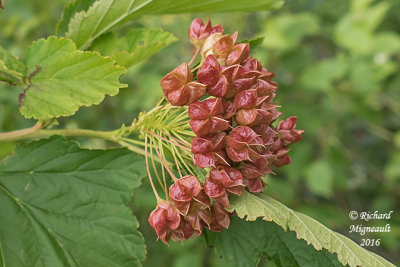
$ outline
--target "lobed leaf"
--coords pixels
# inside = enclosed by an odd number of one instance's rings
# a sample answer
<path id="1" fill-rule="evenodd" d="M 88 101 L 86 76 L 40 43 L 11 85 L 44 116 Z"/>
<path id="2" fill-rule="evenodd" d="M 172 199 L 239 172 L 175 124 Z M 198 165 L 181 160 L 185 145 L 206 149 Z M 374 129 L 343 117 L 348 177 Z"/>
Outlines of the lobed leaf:
<path id="1" fill-rule="evenodd" d="M 253 222 L 249 222 L 233 216 L 229 230 L 225 230 L 220 233 L 215 233 L 211 238 L 214 240 L 209 240 L 215 247 L 218 254 L 222 256 L 225 260 L 233 262 L 235 266 L 246 267 L 250 267 L 257 266 L 261 255 L 265 256 L 270 260 L 274 262 L 276 266 L 283 266 L 300 267 L 304 266 L 311 267 L 317 267 L 321 266 L 328 267 L 338 267 L 343 266 L 338 260 L 336 256 L 330 253 L 326 250 L 318 251 L 312 247 L 307 245 L 305 241 L 297 239 L 295 233 L 291 232 L 286 232 L 274 223 L 265 221 L 258 219 Z M 212 232 L 207 232 L 208 237 Z"/>
<path id="2" fill-rule="evenodd" d="M 0 253 L 5 266 L 140 266 L 145 257 L 145 247 L 143 237 L 137 229 L 139 224 L 127 206 L 131 196 L 131 190 L 139 186 L 144 175 L 143 159 L 125 149 L 91 150 L 79 148 L 77 143 L 66 141 L 59 137 L 52 138 L 33 142 L 24 147 L 17 148 L 16 153 L 0 163 Z"/>
<path id="3" fill-rule="evenodd" d="M 98 0 L 86 11 L 77 12 L 74 17 L 70 20 L 68 31 L 66 36 L 76 42 L 78 48 L 83 49 L 87 48 L 94 40 L 114 27 L 144 15 L 153 14 L 174 14 L 181 13 L 204 12 L 253 11 L 276 9 L 282 6 L 284 0 L 263 0 L 248 2 L 240 0 L 182 0 L 178 1 L 174 0 Z"/>
<path id="4" fill-rule="evenodd" d="M 111 58 L 103 57 L 94 52 L 84 52 L 76 50 L 75 44 L 70 40 L 63 38 L 58 38 L 53 36 L 46 39 L 41 39 L 33 43 L 27 50 L 25 58 L 25 62 L 29 79 L 29 85 L 20 96 L 20 111 L 26 118 L 47 119 L 54 117 L 67 116 L 73 115 L 81 106 L 89 106 L 95 104 L 99 104 L 104 98 L 106 94 L 111 95 L 116 95 L 121 87 L 126 87 L 119 82 L 119 77 L 127 71 L 122 67 L 115 65 L 115 63 Z"/>
<path id="5" fill-rule="evenodd" d="M 82 11 L 86 12 L 88 9 L 96 0 L 76 0 L 71 2 L 65 6 L 61 17 L 56 26 L 56 35 L 58 35 L 65 34 L 68 30 L 68 25 L 72 17 L 77 13 Z"/>
<path id="6" fill-rule="evenodd" d="M 108 33 L 95 40 L 90 49 L 100 52 L 102 55 L 111 56 L 116 60 L 118 64 L 127 67 L 129 67 L 149 57 L 178 40 L 175 36 L 160 29 L 133 29 L 122 37 L 118 38 L 114 33 Z"/>
<path id="7" fill-rule="evenodd" d="M 266 221 L 271 221 L 282 227 L 285 231 L 288 230 L 296 232 L 297 239 L 304 239 L 307 243 L 312 245 L 317 250 L 326 249 L 332 253 L 336 253 L 338 259 L 343 265 L 356 266 L 367 266 L 371 267 L 378 266 L 395 266 L 383 258 L 359 246 L 353 241 L 346 237 L 329 229 L 320 223 L 309 217 L 301 213 L 292 210 L 281 203 L 271 198 L 265 194 L 254 194 L 244 191 L 240 198 L 234 196 L 231 200 L 231 210 L 236 212 L 240 218 L 245 218 L 249 221 L 254 221 L 260 217 Z"/>
<path id="8" fill-rule="evenodd" d="M 21 62 L 0 45 L 0 81 L 4 81 L 9 83 L 13 85 L 14 84 L 20 82 L 25 72 L 25 67 L 23 63 Z"/>

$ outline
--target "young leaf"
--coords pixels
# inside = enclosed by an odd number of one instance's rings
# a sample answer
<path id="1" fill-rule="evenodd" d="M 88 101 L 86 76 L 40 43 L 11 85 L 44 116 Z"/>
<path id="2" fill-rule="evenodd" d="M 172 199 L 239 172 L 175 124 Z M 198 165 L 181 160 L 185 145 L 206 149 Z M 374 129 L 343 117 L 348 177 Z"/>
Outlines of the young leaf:
<path id="1" fill-rule="evenodd" d="M 236 266 L 245 267 L 249 267 L 256 266 L 260 259 L 261 255 L 265 255 L 270 260 L 274 262 L 276 266 L 285 266 L 300 267 L 304 266 L 311 267 L 317 267 L 321 266 L 328 267 L 339 267 L 343 266 L 338 260 L 336 256 L 330 253 L 326 250 L 318 251 L 311 246 L 307 245 L 305 241 L 297 239 L 295 233 L 291 232 L 286 232 L 274 223 L 265 221 L 258 219 L 253 222 L 249 222 L 233 216 L 229 230 L 225 230 L 220 233 L 215 233 L 214 240 L 211 240 L 212 244 L 216 247 L 217 253 L 221 255 L 226 261 L 232 261 Z"/>
<path id="2" fill-rule="evenodd" d="M 205 12 L 254 11 L 276 9 L 282 6 L 284 0 L 263 0 L 246 2 L 241 0 L 224 0 L 220 1 L 208 0 L 183 0 L 179 1 L 173 0 L 103 0 L 98 0 L 85 12 L 76 13 L 74 17 L 70 20 L 68 33 L 65 36 L 74 40 L 78 48 L 83 49 L 87 48 L 94 40 L 117 25 L 124 23 L 137 18 L 143 15 L 152 14 L 169 14 L 199 12 Z"/>
<path id="3" fill-rule="evenodd" d="M 106 34 L 97 39 L 89 49 L 99 51 L 102 55 L 111 56 L 116 60 L 118 64 L 127 67 L 129 67 L 139 62 L 144 59 L 149 57 L 156 53 L 160 50 L 171 44 L 178 39 L 173 35 L 160 29 L 134 29 L 119 39 L 115 34 L 111 33 Z"/>
<path id="4" fill-rule="evenodd" d="M 76 50 L 75 44 L 70 40 L 64 38 L 50 37 L 47 39 L 41 39 L 33 43 L 27 50 L 25 60 L 29 82 L 29 86 L 25 89 L 24 93 L 20 95 L 20 111 L 26 118 L 47 119 L 54 117 L 67 116 L 73 115 L 81 106 L 89 106 L 94 104 L 98 104 L 104 99 L 105 94 L 112 95 L 116 95 L 121 87 L 126 87 L 119 82 L 119 78 L 126 71 L 123 67 L 115 65 L 112 59 L 100 56 L 97 52 L 84 52 Z"/>
<path id="5" fill-rule="evenodd" d="M 132 189 L 139 186 L 144 175 L 143 160 L 126 149 L 94 150 L 81 149 L 76 142 L 65 141 L 60 137 L 32 142 L 25 147 L 18 147 L 15 154 L 0 163 L 0 241 L 4 264 L 11 267 L 16 266 L 140 266 L 145 257 L 145 247 L 143 237 L 137 229 L 139 224 L 127 206 L 131 196 Z"/>
<path id="6" fill-rule="evenodd" d="M 264 193 L 255 195 L 245 191 L 241 197 L 233 197 L 231 201 L 231 210 L 236 212 L 240 218 L 246 217 L 246 220 L 253 221 L 260 217 L 264 220 L 274 222 L 284 229 L 296 232 L 296 237 L 300 239 L 304 239 L 308 244 L 312 244 L 316 250 L 326 249 L 332 253 L 336 253 L 339 261 L 344 265 L 348 264 L 352 267 L 355 266 L 368 266 L 372 267 L 377 266 L 395 266 L 383 258 L 359 246 L 353 241 L 346 237 L 329 229 L 320 223 L 309 217 L 301 213 L 292 210 L 281 203 L 271 198 Z"/>
<path id="7" fill-rule="evenodd" d="M 24 75 L 25 71 L 25 67 L 24 64 L 6 50 L 0 45 L 0 81 L 4 81 L 9 83 L 13 85 L 21 80 Z"/>

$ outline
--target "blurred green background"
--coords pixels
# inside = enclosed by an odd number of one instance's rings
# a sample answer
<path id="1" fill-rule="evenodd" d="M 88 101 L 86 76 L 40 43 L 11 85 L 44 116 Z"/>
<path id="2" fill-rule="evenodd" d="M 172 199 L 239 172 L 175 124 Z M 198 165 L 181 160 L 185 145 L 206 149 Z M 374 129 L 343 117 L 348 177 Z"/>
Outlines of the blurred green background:
<path id="1" fill-rule="evenodd" d="M 279 170 L 276 175 L 268 178 L 267 192 L 289 207 L 307 214 L 359 243 L 362 238 L 381 238 L 381 246 L 368 248 L 400 266 L 400 15 L 400 0 L 373 1 L 369 0 L 337 1 L 309 0 L 292 1 L 288 0 L 282 9 L 274 12 L 214 14 L 208 13 L 173 16 L 148 16 L 117 29 L 123 33 L 133 27 L 162 28 L 175 34 L 180 41 L 163 50 L 146 61 L 132 67 L 122 79 L 130 87 L 122 89 L 117 97 L 107 97 L 101 105 L 88 108 L 81 108 L 75 117 L 59 119 L 60 126 L 107 130 L 119 128 L 122 123 L 129 124 L 140 111 L 151 109 L 162 95 L 159 82 L 164 75 L 183 61 L 188 61 L 194 51 L 187 39 L 187 32 L 193 17 L 210 18 L 214 24 L 222 24 L 227 34 L 239 30 L 239 39 L 249 39 L 265 35 L 264 43 L 252 52 L 270 71 L 274 72 L 279 86 L 276 100 L 282 107 L 283 117 L 298 116 L 298 128 L 305 130 L 303 142 L 293 146 L 291 153 L 293 163 Z M 56 24 L 67 0 L 49 1 L 5 0 L 6 12 L 0 12 L 0 44 L 17 56 L 22 56 L 27 46 L 34 40 L 54 34 Z M 173 244 L 168 247 L 159 242 L 147 222 L 148 213 L 155 207 L 154 197 L 146 184 L 135 192 L 131 207 L 141 223 L 140 229 L 145 237 L 148 251 L 146 266 L 209 266 L 229 266 L 205 245 L 203 238 L 191 239 L 183 245 Z M 0 88 L 0 132 L 14 130 L 32 126 L 34 122 L 22 118 L 18 109 L 18 94 L 24 90 L 1 83 Z M 395 212 L 390 220 L 351 221 L 348 216 L 350 210 L 361 211 Z M 392 232 L 361 235 L 347 232 L 352 224 L 361 224 L 365 226 L 385 226 L 389 222 Z M 15 143 L 0 143 L 0 159 L 13 151 Z M 100 140 L 81 140 L 83 145 L 89 147 L 104 147 L 109 145 Z M 275 266 L 264 258 L 259 266 Z"/>

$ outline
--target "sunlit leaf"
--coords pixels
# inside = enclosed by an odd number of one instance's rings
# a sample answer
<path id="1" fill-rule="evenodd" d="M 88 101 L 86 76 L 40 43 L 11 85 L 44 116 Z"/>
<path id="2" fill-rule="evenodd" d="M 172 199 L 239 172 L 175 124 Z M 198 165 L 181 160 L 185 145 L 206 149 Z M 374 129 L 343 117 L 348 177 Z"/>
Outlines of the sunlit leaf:
<path id="1" fill-rule="evenodd" d="M 94 52 L 84 52 L 77 50 L 74 43 L 70 40 L 62 38 L 50 37 L 47 39 L 41 39 L 33 43 L 28 49 L 25 58 L 25 62 L 30 82 L 24 93 L 20 95 L 20 111 L 26 118 L 45 119 L 56 117 L 73 115 L 78 110 L 80 106 L 89 106 L 95 104 L 99 104 L 104 98 L 106 94 L 111 95 L 116 95 L 121 87 L 125 86 L 119 82 L 120 76 L 126 71 L 123 67 L 115 65 L 115 62 L 110 58 L 103 57 Z"/>
<path id="2" fill-rule="evenodd" d="M 122 37 L 118 38 L 115 34 L 111 33 L 106 34 L 99 38 L 94 42 L 90 49 L 98 51 L 103 55 L 108 56 L 112 56 L 117 62 L 119 64 L 123 66 L 128 67 L 137 63 L 144 59 L 146 59 L 177 40 L 177 38 L 173 35 L 160 29 L 133 29 Z"/>
<path id="3" fill-rule="evenodd" d="M 4 81 L 10 83 L 10 84 L 14 84 L 20 81 L 22 78 L 25 72 L 25 67 L 23 63 L 18 60 L 18 59 L 8 52 L 0 45 L 0 81 Z"/>
<path id="4" fill-rule="evenodd" d="M 209 0 L 183 0 L 179 1 L 173 0 L 103 0 L 98 0 L 85 12 L 79 12 L 70 20 L 69 29 L 66 36 L 76 42 L 78 48 L 87 48 L 94 40 L 114 27 L 118 25 L 148 14 L 172 14 L 181 13 L 204 12 L 252 11 L 276 9 L 282 6 L 283 0 L 263 0 L 247 2 L 240 0 L 223 0 L 219 1 Z"/>
<path id="5" fill-rule="evenodd" d="M 253 194 L 245 191 L 241 197 L 231 197 L 231 210 L 236 212 L 240 218 L 245 218 L 249 221 L 253 221 L 260 217 L 264 220 L 274 222 L 285 230 L 295 231 L 297 239 L 304 239 L 307 243 L 312 245 L 317 250 L 325 249 L 332 253 L 337 254 L 337 258 L 343 265 L 347 264 L 352 267 L 361 266 L 379 267 L 384 266 L 395 266 L 383 258 L 359 246 L 353 241 L 346 237 L 329 229 L 320 223 L 309 217 L 301 213 L 295 211 L 287 207 L 281 203 L 271 198 L 265 194 Z"/>

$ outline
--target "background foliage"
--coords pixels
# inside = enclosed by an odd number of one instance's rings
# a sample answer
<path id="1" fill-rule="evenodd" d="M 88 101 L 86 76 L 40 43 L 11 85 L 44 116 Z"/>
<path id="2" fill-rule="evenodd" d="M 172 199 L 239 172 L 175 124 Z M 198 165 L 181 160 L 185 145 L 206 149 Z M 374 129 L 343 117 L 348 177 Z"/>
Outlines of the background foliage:
<path id="1" fill-rule="evenodd" d="M 394 0 L 376 1 L 355 0 L 342 1 L 304 0 L 300 1 L 287 1 L 284 7 L 277 12 L 174 15 L 143 17 L 118 29 L 118 34 L 126 33 L 135 28 L 159 28 L 172 33 L 180 40 L 143 62 L 129 68 L 122 82 L 128 84 L 127 88 L 120 89 L 119 97 L 107 97 L 101 105 L 90 108 L 81 108 L 74 118 L 60 119 L 60 125 L 69 128 L 84 128 L 110 130 L 120 127 L 121 123 L 129 124 L 140 111 L 152 108 L 162 95 L 159 85 L 161 77 L 184 60 L 189 60 L 193 49 L 187 41 L 188 26 L 194 17 L 208 17 L 215 23 L 221 23 L 227 32 L 239 31 L 241 40 L 262 36 L 267 37 L 255 53 L 268 69 L 276 73 L 276 80 L 279 84 L 277 99 L 284 114 L 299 116 L 298 128 L 305 130 L 304 141 L 292 149 L 293 162 L 268 180 L 267 193 L 287 206 L 311 216 L 333 229 L 357 241 L 363 238 L 381 238 L 381 246 L 368 248 L 396 264 L 400 264 L 400 78 L 400 3 Z M 66 0 L 40 2 L 23 0 L 5 1 L 6 13 L 0 12 L 0 44 L 13 54 L 22 57 L 26 48 L 33 40 L 53 34 Z M 207 249 L 203 239 L 191 239 L 183 245 L 173 243 L 169 248 L 160 242 L 155 242 L 156 237 L 146 220 L 150 211 L 156 204 L 147 184 L 135 191 L 131 206 L 138 218 L 147 248 L 147 266 L 159 266 L 165 262 L 172 262 L 172 266 L 227 266 L 211 249 Z M 348 234 L 348 228 L 354 223 L 347 217 L 350 210 L 363 211 L 395 211 L 391 221 L 391 233 L 373 234 L 362 237 L 358 234 Z M 0 83 L 0 132 L 30 127 L 34 121 L 22 118 L 18 110 L 18 94 L 24 90 L 20 87 L 10 88 Z M 89 148 L 106 148 L 109 144 L 104 141 L 83 139 L 80 143 Z M 0 158 L 14 150 L 16 143 L 0 143 Z M 381 221 L 357 222 L 367 226 L 382 225 Z M 259 266 L 274 266 L 264 258 Z M 171 37 L 165 35 L 165 42 L 172 43 Z"/>

